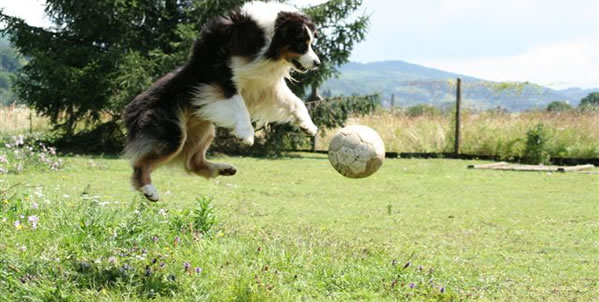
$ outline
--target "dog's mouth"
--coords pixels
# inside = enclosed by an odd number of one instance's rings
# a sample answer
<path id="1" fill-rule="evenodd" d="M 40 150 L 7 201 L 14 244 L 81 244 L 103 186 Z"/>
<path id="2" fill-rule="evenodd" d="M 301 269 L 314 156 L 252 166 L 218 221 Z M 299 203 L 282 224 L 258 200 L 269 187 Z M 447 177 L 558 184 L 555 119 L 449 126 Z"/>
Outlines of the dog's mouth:
<path id="1" fill-rule="evenodd" d="M 308 71 L 308 69 L 303 66 L 297 59 L 295 59 L 291 60 L 291 62 L 294 66 L 297 71 L 304 73 Z"/>

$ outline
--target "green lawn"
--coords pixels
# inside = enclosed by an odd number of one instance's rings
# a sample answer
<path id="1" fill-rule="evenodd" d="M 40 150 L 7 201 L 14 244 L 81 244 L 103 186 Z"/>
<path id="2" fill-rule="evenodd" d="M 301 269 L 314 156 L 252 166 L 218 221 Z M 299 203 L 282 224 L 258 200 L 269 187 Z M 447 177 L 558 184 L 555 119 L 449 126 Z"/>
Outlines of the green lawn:
<path id="1" fill-rule="evenodd" d="M 363 180 L 348 179 L 336 174 L 324 156 L 303 154 L 283 159 L 219 158 L 238 166 L 237 176 L 207 181 L 184 173 L 177 168 L 164 167 L 152 176 L 163 198 L 159 203 L 148 203 L 129 188 L 129 164 L 123 160 L 85 157 L 66 158 L 63 169 L 52 172 L 27 171 L 22 174 L 0 175 L 0 296 L 15 301 L 80 301 L 145 300 L 156 298 L 160 301 L 233 301 L 464 300 L 594 300 L 599 296 L 599 174 L 566 173 L 560 174 L 467 170 L 468 161 L 444 160 L 387 160 L 379 172 Z M 219 223 L 206 235 L 196 230 L 197 198 L 210 197 Z M 37 229 L 31 228 L 30 216 L 38 217 Z"/>

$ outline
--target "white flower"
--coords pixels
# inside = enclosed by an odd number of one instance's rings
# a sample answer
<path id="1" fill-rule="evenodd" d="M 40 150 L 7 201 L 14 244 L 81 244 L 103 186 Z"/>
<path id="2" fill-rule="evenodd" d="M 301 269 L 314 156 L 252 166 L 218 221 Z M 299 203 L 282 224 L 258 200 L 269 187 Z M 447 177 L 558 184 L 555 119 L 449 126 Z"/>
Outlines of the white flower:
<path id="1" fill-rule="evenodd" d="M 39 220 L 39 217 L 38 217 L 34 215 L 28 217 L 28 221 L 31 225 L 34 230 L 35 228 L 36 230 L 37 226 Z"/>

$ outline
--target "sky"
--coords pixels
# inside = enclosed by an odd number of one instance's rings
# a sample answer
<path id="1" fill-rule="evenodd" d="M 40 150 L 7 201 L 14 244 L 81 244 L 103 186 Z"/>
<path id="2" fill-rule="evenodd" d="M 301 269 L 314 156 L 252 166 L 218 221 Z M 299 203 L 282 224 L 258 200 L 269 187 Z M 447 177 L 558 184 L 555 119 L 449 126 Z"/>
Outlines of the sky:
<path id="1" fill-rule="evenodd" d="M 357 45 L 351 57 L 352 61 L 365 63 L 386 60 L 398 60 L 494 81 L 527 81 L 558 89 L 572 87 L 599 88 L 599 0 L 504 0 L 500 1 L 482 0 L 365 0 L 360 12 L 371 16 L 371 22 L 366 40 Z M 50 25 L 43 15 L 43 0 L 0 0 L 0 8 L 4 7 L 6 13 L 24 18 L 31 24 L 42 26 Z M 323 0 L 292 0 L 299 6 L 307 6 L 323 2 Z"/>

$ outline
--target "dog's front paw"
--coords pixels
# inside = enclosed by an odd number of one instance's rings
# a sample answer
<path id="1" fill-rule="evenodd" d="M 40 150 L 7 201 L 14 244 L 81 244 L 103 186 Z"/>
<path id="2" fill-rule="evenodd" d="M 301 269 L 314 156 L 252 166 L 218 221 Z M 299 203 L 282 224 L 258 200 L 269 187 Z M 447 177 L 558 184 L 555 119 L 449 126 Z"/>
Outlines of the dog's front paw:
<path id="1" fill-rule="evenodd" d="M 242 140 L 242 143 L 251 146 L 254 144 L 254 129 L 252 128 L 238 128 L 234 130 L 233 134 L 237 137 Z"/>
<path id="2" fill-rule="evenodd" d="M 157 190 L 151 183 L 140 188 L 140 191 L 144 194 L 147 199 L 153 202 L 156 202 L 160 200 L 159 194 Z"/>
<path id="3" fill-rule="evenodd" d="M 318 128 L 312 123 L 306 124 L 308 123 L 300 125 L 300 127 L 304 133 L 308 134 L 306 135 L 314 136 L 317 134 Z"/>

